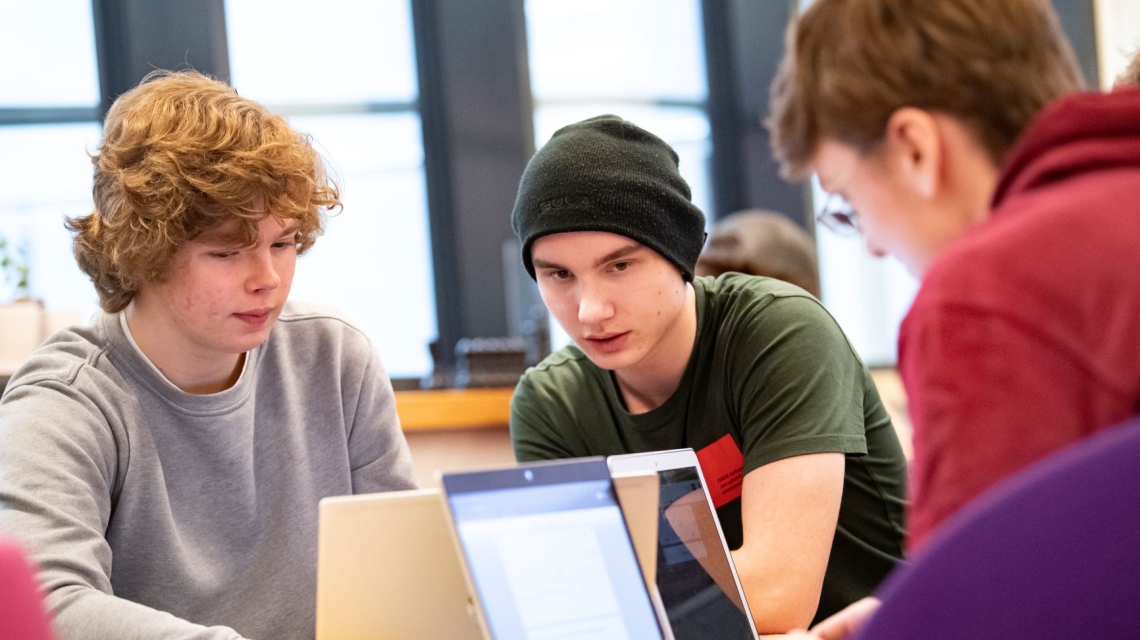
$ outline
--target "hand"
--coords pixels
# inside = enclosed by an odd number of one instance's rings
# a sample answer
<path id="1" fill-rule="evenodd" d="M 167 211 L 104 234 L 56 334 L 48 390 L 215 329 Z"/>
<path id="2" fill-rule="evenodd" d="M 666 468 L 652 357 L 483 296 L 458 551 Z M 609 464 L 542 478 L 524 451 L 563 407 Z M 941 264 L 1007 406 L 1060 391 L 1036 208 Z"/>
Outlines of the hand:
<path id="1" fill-rule="evenodd" d="M 853 637 L 866 621 L 881 606 L 881 601 L 873 597 L 867 597 L 852 604 L 814 626 L 810 631 L 794 630 L 788 633 L 786 638 L 804 640 L 848 640 Z"/>

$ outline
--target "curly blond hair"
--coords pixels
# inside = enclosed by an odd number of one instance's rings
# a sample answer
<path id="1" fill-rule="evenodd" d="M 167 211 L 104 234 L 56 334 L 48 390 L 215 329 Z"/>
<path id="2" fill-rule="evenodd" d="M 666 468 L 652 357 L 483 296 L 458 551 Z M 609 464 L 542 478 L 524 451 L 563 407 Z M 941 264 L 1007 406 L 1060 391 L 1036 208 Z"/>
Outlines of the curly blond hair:
<path id="1" fill-rule="evenodd" d="M 294 131 L 285 120 L 219 81 L 193 71 L 156 71 L 115 101 L 106 117 L 103 140 L 91 158 L 94 166 L 94 211 L 89 215 L 66 219 L 66 227 L 74 233 L 73 248 L 79 267 L 92 279 L 104 310 L 111 313 L 124 309 L 144 283 L 163 281 L 169 276 L 177 250 L 186 243 L 237 220 L 220 240 L 248 248 L 258 243 L 258 224 L 267 214 L 296 227 L 298 253 L 304 253 L 324 230 L 325 212 L 341 207 L 339 191 L 307 135 Z"/>

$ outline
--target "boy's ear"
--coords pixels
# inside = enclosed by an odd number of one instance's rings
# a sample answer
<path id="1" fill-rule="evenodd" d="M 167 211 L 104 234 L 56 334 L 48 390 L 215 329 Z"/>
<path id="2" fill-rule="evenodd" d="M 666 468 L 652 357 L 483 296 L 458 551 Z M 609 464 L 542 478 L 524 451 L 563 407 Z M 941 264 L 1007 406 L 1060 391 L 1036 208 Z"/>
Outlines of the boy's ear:
<path id="1" fill-rule="evenodd" d="M 942 168 L 944 149 L 938 124 L 931 113 L 917 108 L 905 107 L 894 112 L 888 120 L 886 135 L 886 142 L 888 146 L 888 160 L 906 184 L 910 185 L 915 193 L 925 199 L 932 199 L 937 191 Z"/>

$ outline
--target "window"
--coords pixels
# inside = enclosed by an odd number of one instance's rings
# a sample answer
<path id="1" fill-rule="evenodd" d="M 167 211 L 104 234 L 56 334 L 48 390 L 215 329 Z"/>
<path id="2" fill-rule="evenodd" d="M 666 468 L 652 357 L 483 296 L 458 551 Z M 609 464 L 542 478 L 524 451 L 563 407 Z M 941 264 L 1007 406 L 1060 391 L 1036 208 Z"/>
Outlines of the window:
<path id="1" fill-rule="evenodd" d="M 1134 0 L 1096 0 L 1095 6 L 1100 75 L 1100 85 L 1102 89 L 1109 89 L 1116 79 L 1126 68 L 1134 55 L 1140 55 L 1140 4 Z"/>
<path id="2" fill-rule="evenodd" d="M 711 150 L 710 132 L 706 110 L 707 87 L 700 0 L 587 0 L 571 2 L 560 0 L 527 0 L 525 4 L 532 91 L 535 105 L 536 147 L 545 143 L 558 128 L 599 114 L 614 113 L 652 132 L 674 147 L 680 158 L 680 171 L 692 189 L 694 202 L 712 219 L 708 166 Z"/>
<path id="3" fill-rule="evenodd" d="M 868 252 L 861 237 L 841 237 L 817 224 L 816 234 L 821 282 L 822 301 L 835 318 L 865 363 L 870 366 L 895 365 L 899 327 L 918 290 L 918 283 L 894 257 L 876 258 Z M 813 178 L 813 203 L 817 213 L 828 197 L 820 187 L 817 179 Z"/>
<path id="4" fill-rule="evenodd" d="M 842 238 L 817 224 L 816 234 L 819 263 L 822 301 L 835 318 L 865 363 L 870 366 L 890 366 L 896 364 L 898 329 L 918 290 L 918 281 L 893 257 L 877 258 L 868 253 L 861 237 Z M 813 212 L 818 213 L 828 197 L 813 176 L 812 185 Z M 802 12 L 809 7 L 812 0 L 799 0 L 799 7 Z"/>
<path id="5" fill-rule="evenodd" d="M 427 344 L 435 338 L 437 330 L 416 71 L 409 0 L 327 0 L 319 7 L 307 0 L 225 0 L 232 84 L 243 94 L 287 117 L 295 128 L 311 135 L 342 189 L 343 212 L 330 218 L 326 233 L 299 262 L 291 297 L 337 308 L 371 337 L 392 377 L 421 377 L 432 369 Z"/>
<path id="6" fill-rule="evenodd" d="M 91 196 L 92 166 L 84 151 L 94 152 L 102 132 L 97 120 L 99 97 L 91 0 L 58 0 L 49 4 L 31 0 L 7 0 L 0 9 L 0 102 L 0 224 L 0 236 L 27 256 L 29 296 L 43 300 L 48 309 L 69 310 L 85 318 L 99 306 L 91 283 L 76 265 L 71 253 L 71 237 L 63 225 L 64 217 L 88 214 L 93 206 Z M 0 302 L 20 295 L 13 283 L 0 278 Z"/>
<path id="7" fill-rule="evenodd" d="M 706 103 L 707 90 L 700 1 L 696 0 L 526 0 L 525 7 L 531 83 L 533 97 L 536 147 L 540 147 L 561 127 L 594 116 L 608 113 L 617 115 L 659 136 L 677 151 L 680 172 L 691 188 L 693 201 L 712 221 L 709 163 L 712 150 Z M 551 345 L 556 349 L 571 342 L 556 320 L 551 319 Z"/>

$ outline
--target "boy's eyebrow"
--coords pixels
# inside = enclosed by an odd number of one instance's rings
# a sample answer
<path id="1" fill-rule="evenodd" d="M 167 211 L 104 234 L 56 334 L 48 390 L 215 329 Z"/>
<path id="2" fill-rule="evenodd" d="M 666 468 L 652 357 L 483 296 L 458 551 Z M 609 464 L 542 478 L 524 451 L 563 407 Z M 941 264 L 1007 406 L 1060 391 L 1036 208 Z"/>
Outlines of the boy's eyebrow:
<path id="1" fill-rule="evenodd" d="M 565 269 L 562 266 L 555 263 L 539 259 L 532 259 L 532 263 L 535 268 L 550 269 Z"/>
<path id="2" fill-rule="evenodd" d="M 245 246 L 240 239 L 232 234 L 219 231 L 215 229 L 202 234 L 194 240 L 197 242 L 206 245 L 225 248 Z M 285 240 L 299 232 L 299 225 L 295 224 L 284 229 L 276 240 L 279 241 Z"/>
<path id="3" fill-rule="evenodd" d="M 628 255 L 640 250 L 643 246 L 642 244 L 635 242 L 634 243 L 618 249 L 602 257 L 595 262 L 595 266 L 600 266 L 606 263 Z"/>
<path id="4" fill-rule="evenodd" d="M 227 248 L 240 247 L 242 244 L 239 239 L 229 235 L 215 232 L 203 234 L 196 238 L 195 242 L 204 245 L 217 248 Z"/>
<path id="5" fill-rule="evenodd" d="M 595 262 L 595 266 L 600 266 L 608 262 L 624 257 L 637 251 L 643 248 L 642 244 L 635 242 L 626 246 L 619 248 L 600 258 Z M 535 268 L 550 269 L 566 269 L 561 265 L 540 259 L 536 259 L 532 258 L 532 263 Z"/>

